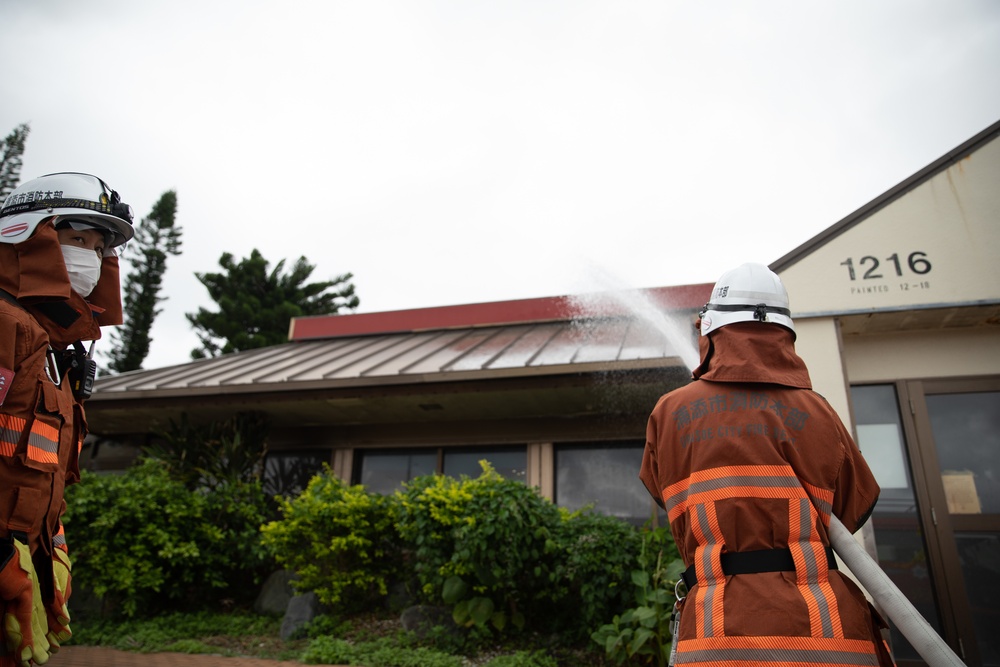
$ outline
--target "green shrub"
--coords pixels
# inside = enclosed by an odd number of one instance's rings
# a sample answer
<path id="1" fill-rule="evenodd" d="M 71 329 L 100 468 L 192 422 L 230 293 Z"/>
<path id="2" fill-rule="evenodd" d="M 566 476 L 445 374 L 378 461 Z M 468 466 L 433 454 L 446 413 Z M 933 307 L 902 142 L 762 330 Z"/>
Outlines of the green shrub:
<path id="1" fill-rule="evenodd" d="M 598 514 L 587 509 L 573 513 L 565 512 L 555 534 L 559 547 L 557 565 L 552 574 L 552 607 L 545 613 L 554 630 L 558 631 L 567 639 L 573 641 L 586 638 L 595 627 L 627 608 L 632 599 L 632 589 L 628 584 L 632 571 L 638 568 L 643 539 L 641 533 L 630 524 L 617 518 Z"/>
<path id="2" fill-rule="evenodd" d="M 313 639 L 322 636 L 335 636 L 344 634 L 352 628 L 352 623 L 339 617 L 327 614 L 319 614 L 299 628 L 293 633 L 290 639 Z"/>
<path id="3" fill-rule="evenodd" d="M 558 667 L 558 661 L 553 657 L 547 655 L 543 652 L 539 651 L 519 651 L 513 654 L 505 655 L 494 658 L 485 664 L 484 667 Z"/>
<path id="4" fill-rule="evenodd" d="M 326 664 L 347 665 L 356 664 L 354 661 L 358 654 L 351 642 L 329 636 L 319 636 L 311 642 L 300 658 L 301 661 L 307 664 Z"/>
<path id="5" fill-rule="evenodd" d="M 221 636 L 238 637 L 247 636 L 278 635 L 281 619 L 253 614 L 239 613 L 219 613 L 200 612 L 196 613 L 171 613 L 148 619 L 92 619 L 78 626 L 73 624 L 74 633 L 70 643 L 79 645 L 108 646 L 123 650 L 142 652 L 166 651 L 168 646 L 175 646 L 183 642 L 189 642 L 188 646 L 193 649 L 203 638 Z"/>
<path id="6" fill-rule="evenodd" d="M 400 568 L 399 548 L 393 527 L 395 516 L 395 503 L 392 498 L 366 492 L 363 486 L 346 486 L 327 466 L 323 473 L 315 476 L 304 491 L 295 499 L 278 498 L 281 520 L 269 522 L 261 528 L 263 543 L 277 561 L 295 572 L 298 578 L 292 582 L 298 591 L 314 591 L 322 603 L 343 609 L 355 609 L 387 593 L 389 581 Z"/>
<path id="7" fill-rule="evenodd" d="M 483 462 L 484 472 L 477 479 L 428 476 L 412 480 L 401 494 L 401 510 L 396 529 L 412 551 L 414 572 L 420 585 L 420 593 L 428 603 L 453 605 L 453 617 L 459 625 L 484 627 L 488 624 L 503 632 L 510 623 L 516 628 L 524 628 L 526 616 L 538 598 L 546 596 L 556 545 L 551 537 L 560 520 L 557 508 L 523 483 L 505 479 Z"/>
<path id="8" fill-rule="evenodd" d="M 152 441 L 143 448 L 144 456 L 164 462 L 173 478 L 182 481 L 189 489 L 206 488 L 257 481 L 261 479 L 267 449 L 268 425 L 266 415 L 260 411 L 237 412 L 230 419 L 200 424 L 192 423 L 185 412 L 178 421 L 171 420 L 168 428 L 156 434 Z"/>
<path id="9" fill-rule="evenodd" d="M 74 586 L 100 596 L 112 609 L 133 617 L 139 610 L 152 614 L 169 609 L 212 608 L 243 601 L 270 564 L 256 531 L 266 515 L 266 502 L 258 482 L 222 484 L 214 490 L 189 491 L 182 483 L 172 478 L 163 463 L 146 459 L 120 475 L 104 475 L 83 471 L 82 482 L 67 489 L 67 511 L 63 519 L 74 565 Z"/>
<path id="10" fill-rule="evenodd" d="M 300 657 L 301 662 L 309 664 L 363 665 L 367 667 L 463 667 L 463 658 L 421 647 L 399 646 L 393 639 L 387 638 L 375 641 L 352 644 L 345 640 L 324 636 L 314 640 Z"/>
<path id="11" fill-rule="evenodd" d="M 645 533 L 639 561 L 640 568 L 631 573 L 634 594 L 635 606 L 614 617 L 612 623 L 603 625 L 592 634 L 592 639 L 603 647 L 607 656 L 619 665 L 639 655 L 652 665 L 668 666 L 671 639 L 670 622 L 676 597 L 673 588 L 685 568 L 667 528 L 663 528 Z"/>

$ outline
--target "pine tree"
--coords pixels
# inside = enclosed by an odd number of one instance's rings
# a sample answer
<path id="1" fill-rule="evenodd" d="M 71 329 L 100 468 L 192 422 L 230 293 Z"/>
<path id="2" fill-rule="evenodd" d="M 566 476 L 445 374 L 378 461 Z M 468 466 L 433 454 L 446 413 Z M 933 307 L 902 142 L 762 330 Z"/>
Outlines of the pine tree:
<path id="1" fill-rule="evenodd" d="M 134 238 L 128 246 L 127 255 L 132 266 L 124 282 L 123 291 L 124 324 L 111 334 L 114 348 L 111 352 L 110 368 L 118 373 L 140 369 L 148 353 L 151 341 L 150 332 L 155 318 L 163 310 L 156 307 L 165 298 L 159 296 L 168 255 L 180 255 L 182 228 L 175 226 L 177 203 L 177 193 L 172 190 L 164 193 L 153 207 L 150 215 L 142 220 L 136 228 Z"/>
<path id="2" fill-rule="evenodd" d="M 16 128 L 0 142 L 0 203 L 16 188 L 20 180 L 20 174 L 23 162 L 22 157 L 27 137 L 30 131 L 29 125 L 25 122 Z"/>
<path id="3" fill-rule="evenodd" d="M 192 358 L 198 359 L 287 342 L 289 325 L 293 317 L 329 314 L 335 314 L 342 308 L 355 309 L 359 304 L 354 285 L 348 281 L 354 276 L 349 273 L 338 276 L 329 281 L 306 283 L 315 268 L 303 256 L 297 260 L 288 274 L 282 275 L 285 260 L 279 261 L 273 271 L 268 271 L 269 264 L 255 248 L 249 257 L 235 263 L 232 253 L 224 253 L 218 261 L 225 273 L 195 273 L 196 277 L 204 285 L 219 308 L 215 313 L 200 307 L 197 313 L 186 316 L 194 327 L 202 347 L 192 351 Z"/>

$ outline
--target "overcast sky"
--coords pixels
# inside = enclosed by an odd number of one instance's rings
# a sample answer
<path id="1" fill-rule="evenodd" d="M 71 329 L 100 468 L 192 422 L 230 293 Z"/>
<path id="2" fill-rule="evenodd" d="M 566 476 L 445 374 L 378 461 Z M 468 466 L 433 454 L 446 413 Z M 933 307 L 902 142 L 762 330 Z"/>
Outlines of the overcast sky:
<path id="1" fill-rule="evenodd" d="M 214 305 L 193 273 L 216 271 L 223 251 L 242 259 L 257 247 L 272 264 L 304 256 L 316 266 L 313 281 L 350 272 L 365 312 L 706 282 L 743 261 L 772 262 L 1000 119 L 1000 3 L 995 0 L 902 0 L 643 2 L 625 0 L 273 1 L 0 0 L 0 57 L 4 72 L 0 105 L 0 137 L 29 122 L 22 180 L 57 171 L 85 171 L 104 178 L 142 218 L 165 190 L 177 190 L 184 255 L 170 259 L 146 369 L 185 363 L 197 342 L 183 314 Z"/>

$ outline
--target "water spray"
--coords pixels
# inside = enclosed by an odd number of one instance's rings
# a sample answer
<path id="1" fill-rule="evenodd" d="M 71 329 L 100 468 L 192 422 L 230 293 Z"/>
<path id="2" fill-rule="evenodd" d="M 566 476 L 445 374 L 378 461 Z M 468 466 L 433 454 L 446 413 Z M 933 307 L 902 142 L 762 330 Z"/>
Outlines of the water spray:
<path id="1" fill-rule="evenodd" d="M 663 304 L 656 301 L 648 294 L 640 290 L 626 288 L 604 272 L 600 277 L 600 282 L 607 288 L 603 291 L 569 297 L 578 314 L 578 318 L 583 319 L 612 311 L 618 311 L 650 327 L 664 337 L 674 353 L 689 370 L 694 369 L 700 362 L 699 352 L 693 337 L 693 324 L 688 313 L 666 310 Z"/>

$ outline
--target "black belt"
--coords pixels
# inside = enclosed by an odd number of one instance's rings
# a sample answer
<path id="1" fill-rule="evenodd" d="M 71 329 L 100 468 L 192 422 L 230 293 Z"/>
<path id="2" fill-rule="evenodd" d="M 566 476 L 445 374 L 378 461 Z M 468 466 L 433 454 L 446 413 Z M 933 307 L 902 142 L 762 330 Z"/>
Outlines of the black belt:
<path id="1" fill-rule="evenodd" d="M 735 575 L 768 572 L 795 571 L 796 567 L 790 549 L 786 548 L 738 552 L 723 552 L 720 557 L 722 567 L 724 575 Z M 689 590 L 693 587 L 697 582 L 695 567 L 693 564 L 682 573 L 682 577 Z M 833 550 L 827 546 L 825 550 L 829 569 L 836 570 L 837 565 Z"/>

